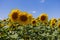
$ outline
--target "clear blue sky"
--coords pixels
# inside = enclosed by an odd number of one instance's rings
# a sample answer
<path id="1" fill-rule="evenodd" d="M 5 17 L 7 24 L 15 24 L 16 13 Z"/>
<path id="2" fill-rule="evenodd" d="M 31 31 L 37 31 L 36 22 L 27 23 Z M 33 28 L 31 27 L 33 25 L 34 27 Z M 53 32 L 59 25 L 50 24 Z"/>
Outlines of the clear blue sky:
<path id="1" fill-rule="evenodd" d="M 39 14 L 43 13 L 43 12 L 48 14 L 49 18 L 55 17 L 56 18 L 60 18 L 60 0 L 0 0 L 0 18 L 7 18 L 8 15 L 12 9 L 16 9 L 17 8 L 22 11 L 27 11 L 27 12 L 32 14 L 34 17 L 38 17 L 39 15 Z"/>

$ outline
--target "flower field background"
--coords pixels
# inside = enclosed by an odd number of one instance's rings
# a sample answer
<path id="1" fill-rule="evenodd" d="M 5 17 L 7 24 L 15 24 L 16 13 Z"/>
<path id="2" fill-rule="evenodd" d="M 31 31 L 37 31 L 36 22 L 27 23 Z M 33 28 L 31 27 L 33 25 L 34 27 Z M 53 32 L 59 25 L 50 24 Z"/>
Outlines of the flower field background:
<path id="1" fill-rule="evenodd" d="M 40 14 L 37 18 L 35 18 L 32 16 L 33 15 L 26 12 L 23 12 L 17 9 L 14 9 L 9 13 L 8 18 L 1 20 L 0 21 L 0 40 L 60 40 L 60 19 L 53 18 L 49 20 L 48 17 L 49 16 L 45 13 Z"/>

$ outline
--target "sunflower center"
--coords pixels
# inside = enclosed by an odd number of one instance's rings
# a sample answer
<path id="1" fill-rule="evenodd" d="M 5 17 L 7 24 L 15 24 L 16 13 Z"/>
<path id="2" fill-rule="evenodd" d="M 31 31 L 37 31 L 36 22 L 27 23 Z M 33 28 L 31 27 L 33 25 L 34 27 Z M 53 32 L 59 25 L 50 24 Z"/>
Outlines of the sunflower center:
<path id="1" fill-rule="evenodd" d="M 34 24 L 37 22 L 35 21 L 31 22 Z"/>
<path id="2" fill-rule="evenodd" d="M 44 15 L 43 17 L 42 15 L 41 20 L 44 21 L 46 17 Z"/>
<path id="3" fill-rule="evenodd" d="M 17 19 L 18 17 L 18 15 L 16 11 L 12 16 L 13 19 Z"/>
<path id="4" fill-rule="evenodd" d="M 27 22 L 27 16 L 23 15 L 21 17 L 20 15 L 20 20 L 25 22 L 26 20 Z"/>
<path id="5" fill-rule="evenodd" d="M 54 25 L 55 25 L 55 23 L 51 24 Z"/>

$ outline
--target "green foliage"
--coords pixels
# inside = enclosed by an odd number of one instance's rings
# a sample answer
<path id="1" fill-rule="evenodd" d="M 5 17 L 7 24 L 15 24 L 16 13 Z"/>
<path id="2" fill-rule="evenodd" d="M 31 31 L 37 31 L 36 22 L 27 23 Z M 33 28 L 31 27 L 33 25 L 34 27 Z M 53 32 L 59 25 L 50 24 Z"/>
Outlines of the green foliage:
<path id="1" fill-rule="evenodd" d="M 29 24 L 30 25 L 27 25 L 23 26 L 25 25 L 21 25 L 17 23 L 11 23 L 12 25 L 11 26 L 7 24 L 11 22 L 10 21 L 6 21 L 9 19 L 5 19 L 7 20 L 5 21 L 0 20 L 0 24 L 4 24 L 5 25 L 1 25 L 0 28 L 0 40 L 60 40 L 60 31 L 58 27 L 56 26 L 51 28 L 51 27 L 47 25 L 47 26 L 42 23 L 38 23 L 38 26 L 33 26 Z M 14 24 L 16 25 L 13 25 Z"/>

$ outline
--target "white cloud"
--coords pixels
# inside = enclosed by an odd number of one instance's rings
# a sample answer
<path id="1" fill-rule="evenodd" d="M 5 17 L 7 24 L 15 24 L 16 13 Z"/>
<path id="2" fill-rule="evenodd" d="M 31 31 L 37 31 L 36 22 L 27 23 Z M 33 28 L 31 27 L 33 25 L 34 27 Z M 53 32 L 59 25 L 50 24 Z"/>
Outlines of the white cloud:
<path id="1" fill-rule="evenodd" d="M 32 11 L 32 13 L 36 13 L 36 11 Z"/>
<path id="2" fill-rule="evenodd" d="M 44 3 L 46 1 L 44 0 L 40 0 L 41 3 Z"/>

